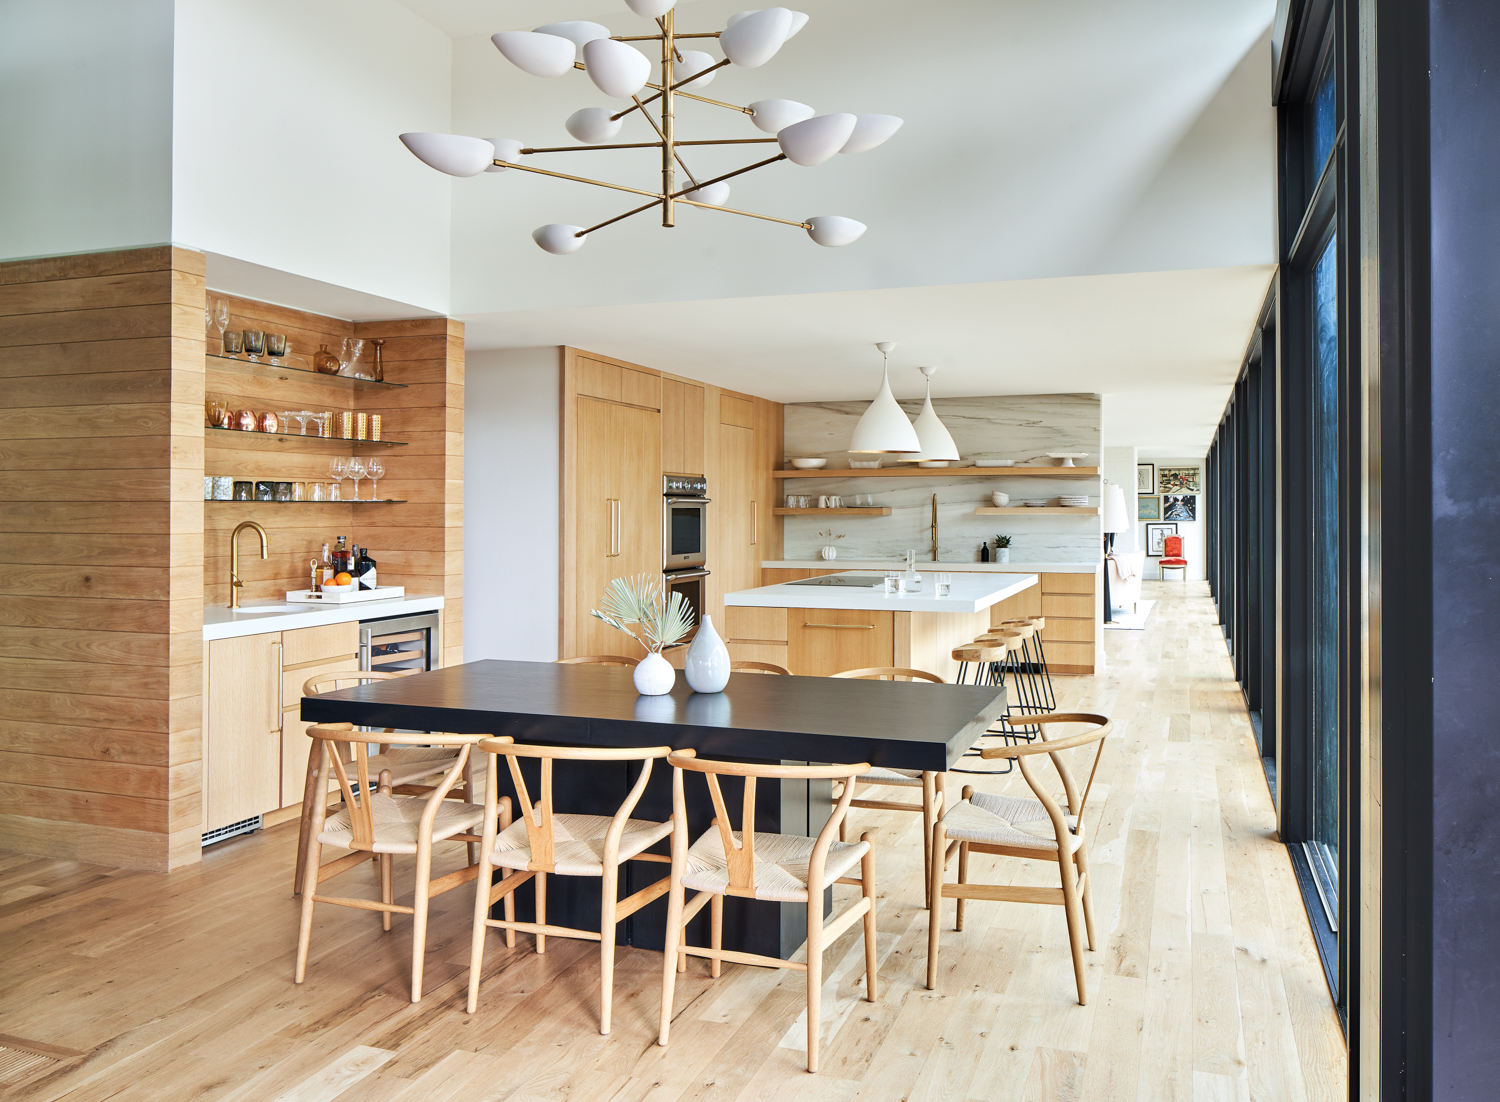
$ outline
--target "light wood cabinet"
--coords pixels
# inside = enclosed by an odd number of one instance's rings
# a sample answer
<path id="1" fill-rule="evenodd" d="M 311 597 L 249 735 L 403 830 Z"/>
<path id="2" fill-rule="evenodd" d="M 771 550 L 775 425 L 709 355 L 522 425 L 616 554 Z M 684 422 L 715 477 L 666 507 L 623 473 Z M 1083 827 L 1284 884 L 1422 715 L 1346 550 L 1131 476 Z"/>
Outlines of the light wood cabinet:
<path id="1" fill-rule="evenodd" d="M 304 796 L 305 774 L 310 745 L 306 732 L 309 723 L 300 719 L 302 689 L 308 680 L 322 675 L 359 670 L 359 624 L 351 622 L 283 632 L 282 721 L 280 740 L 280 798 L 277 806 L 284 808 L 300 805 Z M 336 782 L 330 780 L 330 789 L 336 787 Z"/>
<path id="2" fill-rule="evenodd" d="M 207 695 L 204 719 L 204 748 L 205 830 L 225 826 L 280 807 L 282 696 L 282 633 L 267 633 L 209 642 L 208 649 Z"/>
<path id="3" fill-rule="evenodd" d="M 787 656 L 793 673 L 805 676 L 829 676 L 838 672 L 862 668 L 892 666 L 894 659 L 894 613 L 879 611 L 788 609 L 788 641 Z"/>
<path id="4" fill-rule="evenodd" d="M 704 440 L 705 387 L 665 377 L 661 382 L 661 473 L 701 475 L 706 473 Z"/>

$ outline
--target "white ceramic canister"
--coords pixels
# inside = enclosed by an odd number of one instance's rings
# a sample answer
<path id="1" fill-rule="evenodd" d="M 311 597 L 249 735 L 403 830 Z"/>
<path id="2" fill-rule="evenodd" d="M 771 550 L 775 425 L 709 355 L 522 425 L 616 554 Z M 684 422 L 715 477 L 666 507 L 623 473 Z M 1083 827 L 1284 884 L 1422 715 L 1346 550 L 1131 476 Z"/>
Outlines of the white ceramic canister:
<path id="1" fill-rule="evenodd" d="M 669 693 L 675 684 L 675 670 L 659 652 L 652 651 L 634 667 L 633 682 L 639 694 L 647 696 L 659 696 Z"/>
<path id="2" fill-rule="evenodd" d="M 695 693 L 719 693 L 726 687 L 731 671 L 730 657 L 725 645 L 713 626 L 711 616 L 705 615 L 701 620 L 696 636 L 690 646 L 685 660 L 684 671 L 687 682 Z"/>

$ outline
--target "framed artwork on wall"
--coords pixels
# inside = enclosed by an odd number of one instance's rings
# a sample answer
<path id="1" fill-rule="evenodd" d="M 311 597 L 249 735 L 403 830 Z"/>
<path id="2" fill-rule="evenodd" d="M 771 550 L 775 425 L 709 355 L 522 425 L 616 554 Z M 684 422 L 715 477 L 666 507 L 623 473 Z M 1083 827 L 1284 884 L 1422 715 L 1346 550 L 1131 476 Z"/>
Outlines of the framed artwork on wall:
<path id="1" fill-rule="evenodd" d="M 1196 521 L 1196 495 L 1186 494 L 1182 495 L 1162 495 L 1162 519 L 1168 521 L 1182 521 L 1191 522 Z"/>
<path id="2" fill-rule="evenodd" d="M 1156 493 L 1156 468 L 1154 464 L 1148 463 L 1137 464 L 1137 493 L 1149 495 Z"/>
<path id="3" fill-rule="evenodd" d="M 1163 467 L 1157 471 L 1158 489 L 1161 494 L 1195 494 L 1201 492 L 1201 469 L 1197 467 Z"/>
<path id="4" fill-rule="evenodd" d="M 1163 541 L 1166 536 L 1177 535 L 1177 523 L 1146 523 L 1145 528 L 1146 548 L 1148 557 L 1161 557 L 1163 553 Z"/>
<path id="5" fill-rule="evenodd" d="M 1148 496 L 1144 495 L 1137 498 L 1138 512 L 1137 520 L 1142 521 L 1158 521 L 1163 519 L 1161 515 L 1161 499 L 1157 496 Z"/>

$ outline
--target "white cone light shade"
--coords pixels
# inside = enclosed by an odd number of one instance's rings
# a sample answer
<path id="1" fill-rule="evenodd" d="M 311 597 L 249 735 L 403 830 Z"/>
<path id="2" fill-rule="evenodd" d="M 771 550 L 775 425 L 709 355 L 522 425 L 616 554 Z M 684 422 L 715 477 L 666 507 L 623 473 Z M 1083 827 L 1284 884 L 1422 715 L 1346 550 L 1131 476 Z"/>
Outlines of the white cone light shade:
<path id="1" fill-rule="evenodd" d="M 612 97 L 628 99 L 640 91 L 650 77 L 652 68 L 651 62 L 639 51 L 624 43 L 607 39 L 590 41 L 584 47 L 584 57 L 588 76 L 601 91 Z"/>
<path id="2" fill-rule="evenodd" d="M 517 163 L 520 158 L 520 150 L 523 146 L 522 142 L 509 139 L 494 139 L 492 143 L 494 150 L 493 160 L 497 160 Z M 485 171 L 490 172 L 502 172 L 507 171 L 506 167 L 492 163 L 487 165 Z"/>
<path id="3" fill-rule="evenodd" d="M 814 166 L 829 160 L 848 142 L 858 119 L 847 112 L 817 116 L 781 129 L 776 135 L 782 152 L 794 163 L 804 166 Z"/>
<path id="4" fill-rule="evenodd" d="M 674 7 L 675 0 L 626 0 L 627 5 L 635 14 L 652 19 L 664 15 Z"/>
<path id="5" fill-rule="evenodd" d="M 754 12 L 726 27 L 719 37 L 719 44 L 724 54 L 733 64 L 746 68 L 758 67 L 771 59 L 787 38 L 792 24 L 792 13 L 786 8 L 777 7 Z"/>
<path id="6" fill-rule="evenodd" d="M 583 58 L 582 47 L 589 41 L 601 38 L 609 38 L 611 33 L 607 28 L 599 24 L 587 21 L 565 21 L 534 28 L 534 33 L 545 34 L 565 38 L 575 44 L 575 62 L 581 62 Z"/>
<path id="7" fill-rule="evenodd" d="M 749 105 L 752 112 L 752 121 L 757 128 L 766 133 L 775 134 L 789 126 L 812 118 L 816 113 L 815 109 L 799 102 L 785 99 L 769 99 L 754 102 Z"/>
<path id="8" fill-rule="evenodd" d="M 693 77 L 716 64 L 716 59 L 705 51 L 681 50 L 681 60 L 673 66 L 674 83 Z M 711 72 L 701 77 L 679 85 L 679 90 L 698 91 L 704 88 L 712 82 L 716 72 Z"/>
<path id="9" fill-rule="evenodd" d="M 922 449 L 917 455 L 901 457 L 903 462 L 952 461 L 961 458 L 950 434 L 934 410 L 929 392 L 923 408 L 913 425 Z"/>
<path id="10" fill-rule="evenodd" d="M 576 236 L 582 227 L 560 224 L 548 224 L 533 231 L 532 238 L 541 248 L 550 253 L 558 255 L 564 255 L 577 251 L 586 240 L 586 236 Z"/>
<path id="11" fill-rule="evenodd" d="M 1110 483 L 1105 486 L 1103 501 L 1103 518 L 1102 531 L 1106 533 L 1119 533 L 1129 530 L 1129 518 L 1123 489 L 1119 484 Z"/>
<path id="12" fill-rule="evenodd" d="M 531 75 L 550 78 L 560 76 L 573 68 L 576 52 L 575 43 L 555 35 L 532 32 L 500 32 L 491 36 L 491 41 L 507 60 Z"/>
<path id="13" fill-rule="evenodd" d="M 878 114 L 858 114 L 856 118 L 856 123 L 849 139 L 841 149 L 840 153 L 853 154 L 863 152 L 876 147 L 888 140 L 903 124 L 903 119 L 894 116 Z"/>
<path id="14" fill-rule="evenodd" d="M 805 12 L 791 11 L 792 21 L 790 29 L 786 35 L 787 40 L 794 36 L 808 23 L 809 17 Z M 756 13 L 758 9 L 742 11 L 728 18 L 726 26 L 731 26 L 743 19 Z"/>
<path id="15" fill-rule="evenodd" d="M 410 132 L 399 135 L 401 141 L 415 156 L 430 167 L 455 177 L 471 177 L 479 174 L 489 167 L 495 156 L 495 148 L 491 142 L 481 139 L 451 134 Z"/>
<path id="16" fill-rule="evenodd" d="M 883 377 L 880 391 L 857 423 L 848 450 L 852 452 L 875 453 L 915 453 L 921 450 L 920 442 L 911 422 L 896 402 L 889 386 L 888 377 Z"/>
<path id="17" fill-rule="evenodd" d="M 730 193 L 730 186 L 726 181 L 706 185 L 701 188 L 690 190 L 684 194 L 687 199 L 717 206 L 721 206 L 727 203 Z"/>
<path id="18" fill-rule="evenodd" d="M 855 220 L 839 216 L 825 216 L 808 218 L 808 234 L 815 243 L 827 247 L 840 247 L 851 243 L 859 239 L 867 229 L 866 225 Z"/>
<path id="19" fill-rule="evenodd" d="M 611 118 L 614 112 L 609 109 L 594 107 L 582 109 L 572 114 L 565 122 L 565 127 L 569 134 L 577 140 L 587 144 L 596 144 L 610 141 L 617 136 L 623 124 L 623 120 Z"/>

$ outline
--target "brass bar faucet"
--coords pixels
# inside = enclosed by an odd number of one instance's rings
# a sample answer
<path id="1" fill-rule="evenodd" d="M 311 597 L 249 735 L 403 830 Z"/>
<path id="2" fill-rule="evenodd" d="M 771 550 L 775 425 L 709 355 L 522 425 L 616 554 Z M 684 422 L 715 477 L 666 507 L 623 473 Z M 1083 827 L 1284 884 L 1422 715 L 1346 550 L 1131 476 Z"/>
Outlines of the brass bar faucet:
<path id="1" fill-rule="evenodd" d="M 938 512 L 938 496 L 936 492 L 932 495 L 931 516 L 932 562 L 939 562 L 939 535 Z"/>
<path id="2" fill-rule="evenodd" d="M 239 609 L 239 590 L 244 584 L 238 576 L 238 560 L 237 539 L 241 532 L 247 528 L 254 529 L 259 536 L 261 556 L 263 560 L 267 558 L 267 536 L 265 530 L 255 521 L 244 521 L 236 527 L 231 537 L 230 571 L 231 575 L 229 609 Z"/>

